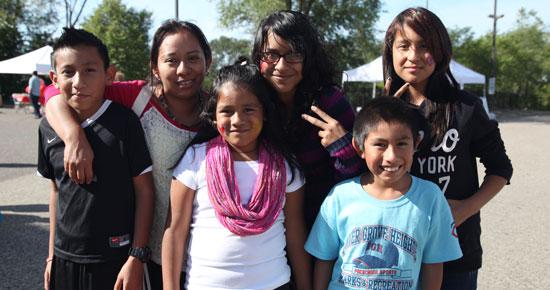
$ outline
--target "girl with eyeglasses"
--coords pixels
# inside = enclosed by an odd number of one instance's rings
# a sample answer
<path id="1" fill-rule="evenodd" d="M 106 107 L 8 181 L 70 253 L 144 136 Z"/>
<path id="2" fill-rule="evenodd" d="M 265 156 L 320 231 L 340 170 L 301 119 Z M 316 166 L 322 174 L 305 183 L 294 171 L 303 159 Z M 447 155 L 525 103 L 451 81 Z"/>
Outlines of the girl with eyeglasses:
<path id="1" fill-rule="evenodd" d="M 291 11 L 280 11 L 270 15 L 262 21 L 257 30 L 251 59 L 260 67 L 261 74 L 273 87 L 277 93 L 276 101 L 288 142 L 299 161 L 307 181 L 305 193 L 304 211 L 307 227 L 311 228 L 323 200 L 333 185 L 342 180 L 359 174 L 362 164 L 351 144 L 351 131 L 354 120 L 354 111 L 341 90 L 335 86 L 333 79 L 335 72 L 332 62 L 324 47 L 320 37 L 305 15 Z"/>

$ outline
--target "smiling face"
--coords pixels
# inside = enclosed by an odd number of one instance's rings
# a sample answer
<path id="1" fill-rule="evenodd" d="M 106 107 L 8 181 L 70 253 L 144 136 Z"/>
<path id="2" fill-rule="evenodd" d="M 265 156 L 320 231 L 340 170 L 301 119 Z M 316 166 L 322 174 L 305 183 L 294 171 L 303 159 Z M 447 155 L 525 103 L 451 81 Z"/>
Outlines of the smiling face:
<path id="1" fill-rule="evenodd" d="M 273 63 L 266 62 L 262 60 L 260 62 L 260 68 L 262 76 L 272 85 L 283 102 L 291 101 L 298 86 L 302 79 L 303 62 L 291 63 L 287 62 L 285 58 L 281 57 L 277 62 Z M 281 55 L 285 55 L 293 51 L 292 50 L 287 41 L 282 38 L 273 32 L 269 32 L 266 42 L 263 49 L 263 52 L 272 52 Z"/>
<path id="2" fill-rule="evenodd" d="M 397 30 L 392 47 L 393 61 L 393 67 L 398 76 L 421 91 L 424 91 L 429 78 L 435 69 L 436 65 L 433 55 L 428 49 L 423 38 L 407 25 L 403 25 L 403 30 Z"/>
<path id="3" fill-rule="evenodd" d="M 375 186 L 387 188 L 401 188 L 408 183 L 408 172 L 411 168 L 415 146 L 413 135 L 410 127 L 397 122 L 389 123 L 382 121 L 374 130 L 370 131 L 364 141 L 364 149 L 360 154 L 365 161 L 369 170 L 372 174 Z"/>
<path id="4" fill-rule="evenodd" d="M 166 36 L 159 47 L 159 52 L 156 67 L 152 67 L 156 78 L 160 79 L 164 92 L 165 97 L 170 98 L 194 98 L 200 90 L 210 62 L 206 60 L 202 49 L 197 38 L 187 30 L 183 29 L 175 33 Z"/>
<path id="5" fill-rule="evenodd" d="M 61 48 L 55 51 L 55 71 L 50 71 L 50 77 L 62 94 L 67 100 L 68 104 L 77 112 L 81 120 L 90 116 L 96 112 L 102 104 L 104 91 L 106 85 L 110 84 L 112 77 L 112 69 L 105 70 L 103 61 L 98 52 L 97 48 L 90 46 L 80 45 L 75 47 L 67 47 Z"/>
<path id="6" fill-rule="evenodd" d="M 215 115 L 217 127 L 220 134 L 230 146 L 235 154 L 236 152 L 235 160 L 239 156 L 252 160 L 257 159 L 258 138 L 263 128 L 263 108 L 258 98 L 247 89 L 234 83 L 228 82 L 223 85 L 219 91 L 217 98 L 216 111 Z"/>

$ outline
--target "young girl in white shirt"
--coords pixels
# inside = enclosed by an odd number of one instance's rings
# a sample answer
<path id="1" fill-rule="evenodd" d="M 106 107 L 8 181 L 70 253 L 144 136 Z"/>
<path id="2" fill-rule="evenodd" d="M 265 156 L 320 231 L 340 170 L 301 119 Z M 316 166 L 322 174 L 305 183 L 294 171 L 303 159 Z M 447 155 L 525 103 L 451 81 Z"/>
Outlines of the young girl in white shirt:
<path id="1" fill-rule="evenodd" d="M 297 168 L 295 159 L 285 145 L 278 114 L 272 101 L 275 97 L 272 89 L 261 76 L 257 67 L 246 62 L 221 68 L 214 83 L 213 93 L 204 117 L 216 132 L 208 136 L 199 136 L 188 149 L 174 170 L 170 196 L 170 213 L 168 217 L 162 247 L 163 279 L 165 289 L 178 289 L 182 257 L 186 254 L 186 289 L 289 289 L 290 271 L 287 255 L 293 270 L 297 289 L 310 289 L 310 258 L 303 248 L 306 236 L 302 213 L 304 180 Z"/>

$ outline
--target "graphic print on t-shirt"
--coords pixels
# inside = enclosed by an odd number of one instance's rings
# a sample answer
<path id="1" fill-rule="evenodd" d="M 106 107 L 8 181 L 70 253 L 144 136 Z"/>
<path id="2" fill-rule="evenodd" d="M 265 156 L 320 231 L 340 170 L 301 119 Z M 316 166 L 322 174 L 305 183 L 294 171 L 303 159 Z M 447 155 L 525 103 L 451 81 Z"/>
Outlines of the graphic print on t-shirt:
<path id="1" fill-rule="evenodd" d="M 345 246 L 343 248 L 343 252 L 349 252 L 352 256 L 351 263 L 343 264 L 341 271 L 340 282 L 346 287 L 354 289 L 411 289 L 414 284 L 414 279 L 412 273 L 412 268 L 408 269 L 399 268 L 399 265 L 410 265 L 413 263 L 399 263 L 400 259 L 410 261 L 416 261 L 417 257 L 417 248 L 418 242 L 411 236 L 397 229 L 384 225 L 366 225 L 352 230 L 348 235 Z"/>
<path id="2" fill-rule="evenodd" d="M 432 152 L 442 151 L 442 153 L 422 158 L 422 157 L 416 158 L 419 166 L 419 173 L 423 175 L 427 174 L 440 176 L 437 182 L 444 194 L 445 193 L 450 182 L 450 177 L 455 170 L 455 162 L 457 155 L 452 153 L 460 139 L 459 133 L 457 129 L 453 128 L 446 132 L 440 144 L 431 147 Z"/>

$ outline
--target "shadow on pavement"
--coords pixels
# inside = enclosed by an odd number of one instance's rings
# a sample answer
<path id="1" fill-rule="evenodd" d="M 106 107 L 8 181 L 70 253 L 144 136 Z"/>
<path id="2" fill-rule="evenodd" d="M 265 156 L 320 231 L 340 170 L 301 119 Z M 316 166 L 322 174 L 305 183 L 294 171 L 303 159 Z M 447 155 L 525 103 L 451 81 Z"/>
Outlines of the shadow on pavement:
<path id="1" fill-rule="evenodd" d="M 28 205 L 16 205 L 0 206 L 0 212 L 6 211 L 21 212 L 48 212 L 49 209 L 47 204 L 30 204 Z M 49 220 L 44 221 L 47 223 L 48 221 Z"/>
<path id="2" fill-rule="evenodd" d="M 37 166 L 37 164 L 25 163 L 0 163 L 0 168 L 36 168 Z"/>
<path id="3" fill-rule="evenodd" d="M 49 221 L 47 217 L 48 205 L 44 204 L 32 204 L 25 205 L 0 206 L 0 210 L 2 217 L 0 225 L 0 269 L 1 289 L 43 289 L 43 274 L 45 262 L 48 253 Z"/>

